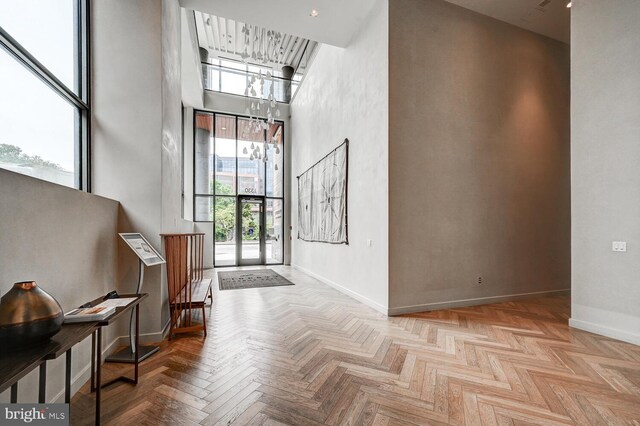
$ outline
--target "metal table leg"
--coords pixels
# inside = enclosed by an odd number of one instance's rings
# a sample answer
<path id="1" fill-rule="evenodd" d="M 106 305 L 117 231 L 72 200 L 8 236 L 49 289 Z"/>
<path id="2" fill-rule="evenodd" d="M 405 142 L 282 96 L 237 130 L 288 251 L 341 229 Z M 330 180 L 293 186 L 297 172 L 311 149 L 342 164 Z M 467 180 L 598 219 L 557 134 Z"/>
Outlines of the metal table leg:
<path id="1" fill-rule="evenodd" d="M 65 373 L 65 403 L 70 403 L 71 395 L 71 348 L 66 353 L 65 362 L 66 360 Z"/>
<path id="2" fill-rule="evenodd" d="M 100 417 L 101 389 L 101 375 L 102 353 L 102 327 L 99 327 L 97 331 L 96 358 L 96 383 L 95 388 L 96 396 L 95 419 L 95 426 L 100 425 Z"/>
<path id="3" fill-rule="evenodd" d="M 96 340 L 96 334 L 95 330 L 92 334 L 91 353 L 91 383 L 90 388 L 91 392 L 95 392 L 95 360 L 96 356 L 95 352 Z"/>
<path id="4" fill-rule="evenodd" d="M 41 404 L 46 402 L 46 361 L 44 361 L 40 364 L 39 373 L 39 396 L 38 400 Z"/>
<path id="5" fill-rule="evenodd" d="M 138 383 L 139 363 L 140 350 L 139 341 L 139 311 L 140 303 L 135 306 L 135 351 L 134 359 L 135 357 L 134 380 L 135 385 Z"/>
<path id="6" fill-rule="evenodd" d="M 11 387 L 10 402 L 13 404 L 17 403 L 18 385 L 18 384 L 16 381 Z"/>

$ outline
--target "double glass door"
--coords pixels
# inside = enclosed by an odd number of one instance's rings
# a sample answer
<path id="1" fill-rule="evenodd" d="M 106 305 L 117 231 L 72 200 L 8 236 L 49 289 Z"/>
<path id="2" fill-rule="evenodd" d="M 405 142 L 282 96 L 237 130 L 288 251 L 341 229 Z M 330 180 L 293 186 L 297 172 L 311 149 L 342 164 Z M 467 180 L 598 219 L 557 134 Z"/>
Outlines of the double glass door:
<path id="1" fill-rule="evenodd" d="M 236 219 L 237 217 L 236 231 L 236 257 L 239 266 L 265 264 L 265 246 L 266 240 L 264 231 L 266 227 L 265 220 L 265 197 L 247 196 L 238 196 Z"/>

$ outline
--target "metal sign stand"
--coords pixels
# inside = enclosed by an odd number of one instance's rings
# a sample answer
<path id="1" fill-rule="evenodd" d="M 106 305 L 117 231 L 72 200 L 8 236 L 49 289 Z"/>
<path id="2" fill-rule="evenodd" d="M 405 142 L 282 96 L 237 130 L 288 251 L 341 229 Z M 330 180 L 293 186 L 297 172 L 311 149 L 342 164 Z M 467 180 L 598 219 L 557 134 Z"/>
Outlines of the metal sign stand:
<path id="1" fill-rule="evenodd" d="M 144 271 L 145 265 L 153 266 L 153 265 L 165 263 L 164 259 L 151 247 L 141 234 L 119 234 L 136 253 L 139 259 L 139 275 L 136 294 L 141 294 L 144 277 Z M 141 346 L 137 347 L 138 353 L 136 357 L 136 345 L 134 339 L 134 313 L 133 309 L 130 316 L 129 331 L 129 346 L 113 354 L 105 359 L 106 362 L 133 363 L 144 360 L 158 351 L 160 347 L 154 346 Z M 157 256 L 150 263 L 146 256 L 144 262 L 139 252 L 137 247 L 129 243 L 128 238 L 133 238 L 146 244 L 146 250 L 155 254 Z"/>
<path id="2" fill-rule="evenodd" d="M 130 363 L 136 363 L 134 335 L 134 310 L 132 310 L 130 315 L 129 334 L 130 345 L 111 355 L 104 360 L 107 362 Z M 156 346 L 140 346 L 139 351 L 138 360 L 141 361 L 156 353 L 160 348 Z M 139 277 L 136 294 L 140 294 L 144 277 L 144 265 L 141 259 L 139 259 Z"/>

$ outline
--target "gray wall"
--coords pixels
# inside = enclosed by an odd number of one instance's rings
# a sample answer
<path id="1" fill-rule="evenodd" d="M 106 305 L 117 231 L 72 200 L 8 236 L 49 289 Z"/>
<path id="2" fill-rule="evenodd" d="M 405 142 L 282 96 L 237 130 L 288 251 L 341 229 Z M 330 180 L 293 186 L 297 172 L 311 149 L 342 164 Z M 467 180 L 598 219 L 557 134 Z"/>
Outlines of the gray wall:
<path id="1" fill-rule="evenodd" d="M 388 54 L 387 47 L 389 30 L 388 21 L 389 0 L 377 0 L 372 12 L 358 34 L 345 49 L 327 45 L 321 46 L 291 106 L 291 129 L 293 144 L 292 172 L 289 176 L 292 190 L 292 264 L 333 286 L 385 313 L 388 305 L 388 207 L 387 198 L 388 176 Z M 345 138 L 349 139 L 348 225 L 349 245 L 336 245 L 314 242 L 306 242 L 297 239 L 297 176 L 343 142 Z M 372 240 L 372 246 L 367 246 L 367 240 Z"/>
<path id="2" fill-rule="evenodd" d="M 157 148 L 161 149 L 161 229 L 162 233 L 193 232 L 193 223 L 182 219 L 183 212 L 182 199 L 183 173 L 182 134 L 181 45 L 181 12 L 178 0 L 162 0 L 162 19 L 161 23 L 162 35 L 162 84 L 161 88 L 162 100 L 162 113 L 161 146 Z M 165 327 L 169 320 L 169 310 L 167 292 L 166 268 L 162 266 L 161 301 L 161 310 L 162 316 L 159 328 Z"/>
<path id="3" fill-rule="evenodd" d="M 640 344 L 640 199 L 637 192 L 640 187 L 640 28 L 640 2 L 633 0 L 579 0 L 572 3 L 572 118 L 572 279 L 572 326 L 635 343 Z M 627 241 L 627 253 L 612 253 L 612 241 Z"/>
<path id="4" fill-rule="evenodd" d="M 439 0 L 393 0 L 389 10 L 389 230 L 389 272 L 390 314 L 488 302 L 500 297 L 567 289 L 570 285 L 570 145 L 569 108 L 569 49 L 566 45 Z"/>
<path id="5" fill-rule="evenodd" d="M 65 312 L 113 289 L 124 290 L 117 282 L 117 234 L 118 202 L 0 169 L 0 258 L 0 292 L 3 296 L 17 281 L 33 280 L 58 300 Z M 90 343 L 89 339 L 74 347 L 72 361 L 72 374 L 75 390 L 89 378 Z M 62 397 L 64 388 L 64 356 L 57 360 L 50 362 L 47 371 L 47 401 Z M 37 401 L 38 373 L 34 372 L 20 381 L 18 400 L 22 402 Z M 105 341 L 109 346 L 119 334 L 117 327 L 108 327 L 106 331 Z M 0 396 L 0 402 L 9 402 L 8 390 Z"/>
<path id="6" fill-rule="evenodd" d="M 160 233 L 191 231 L 191 224 L 182 220 L 181 195 L 181 157 L 180 11 L 176 0 L 155 1 L 151 0 L 92 1 L 92 39 L 93 131 L 92 172 L 94 193 L 118 200 L 122 204 L 118 227 L 119 232 L 141 232 L 156 249 L 161 249 Z M 168 318 L 166 303 L 166 279 L 163 265 L 146 269 L 143 290 L 151 295 L 141 306 L 141 331 L 145 340 L 160 341 Z M 129 291 L 133 291 L 137 282 L 138 264 L 137 258 L 123 242 L 119 242 L 118 282 Z"/>
<path id="7" fill-rule="evenodd" d="M 121 209 L 118 227 L 119 232 L 141 232 L 155 248 L 160 249 L 162 187 L 161 174 L 162 162 L 161 153 L 162 97 L 161 25 L 162 3 L 154 0 L 125 1 L 94 1 L 92 3 L 92 89 L 93 115 L 92 166 L 93 192 L 120 201 Z M 145 270 L 144 290 L 151 295 L 141 306 L 141 330 L 145 333 L 158 333 L 161 328 L 161 266 Z M 123 242 L 119 242 L 119 268 L 117 280 L 130 291 L 135 291 L 138 269 L 138 259 Z"/>

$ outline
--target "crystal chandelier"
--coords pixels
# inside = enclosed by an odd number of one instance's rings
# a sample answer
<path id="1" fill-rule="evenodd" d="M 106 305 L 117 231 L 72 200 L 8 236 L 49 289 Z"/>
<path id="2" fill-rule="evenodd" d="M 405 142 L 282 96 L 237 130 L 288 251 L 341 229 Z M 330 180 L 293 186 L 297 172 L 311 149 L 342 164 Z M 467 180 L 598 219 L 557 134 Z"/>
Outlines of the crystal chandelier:
<path id="1" fill-rule="evenodd" d="M 273 67 L 273 63 L 279 63 L 284 51 L 282 45 L 282 37 L 281 33 L 250 25 L 244 25 L 241 31 L 245 38 L 244 49 L 240 56 L 245 63 L 259 65 L 259 72 L 247 77 L 247 85 L 244 94 L 247 99 L 245 113 L 249 118 L 249 125 L 244 127 L 242 136 L 245 140 L 268 129 L 270 125 L 275 123 L 275 118 L 280 116 L 279 106 L 274 93 L 276 80 Z M 269 153 L 273 150 L 277 155 L 281 152 L 274 134 L 272 138 L 261 143 L 251 143 L 250 161 L 257 159 L 266 163 L 269 159 Z M 242 152 L 249 155 L 249 150 L 245 147 Z M 249 46 L 253 47 L 249 55 Z M 260 117 L 266 115 L 266 121 Z M 274 170 L 278 170 L 277 163 Z"/>

